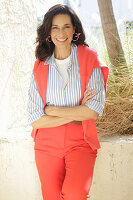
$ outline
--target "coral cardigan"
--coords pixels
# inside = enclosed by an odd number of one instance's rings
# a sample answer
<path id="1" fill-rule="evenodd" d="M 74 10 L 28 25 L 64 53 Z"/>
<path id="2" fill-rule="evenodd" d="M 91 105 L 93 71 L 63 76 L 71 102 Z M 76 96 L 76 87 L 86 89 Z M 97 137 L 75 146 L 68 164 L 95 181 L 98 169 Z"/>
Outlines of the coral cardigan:
<path id="1" fill-rule="evenodd" d="M 93 68 L 101 68 L 103 74 L 105 85 L 105 93 L 106 91 L 106 87 L 109 71 L 108 67 L 104 66 L 100 61 L 98 58 L 97 54 L 95 51 L 84 45 L 78 45 L 77 49 L 78 57 L 79 67 L 81 82 L 81 91 L 82 89 L 81 97 L 81 101 L 82 101 L 84 94 L 85 91 L 90 78 L 93 70 Z M 41 97 L 42 97 L 43 103 L 45 107 L 46 101 L 46 93 L 48 76 L 49 66 L 47 65 L 45 65 L 45 59 L 44 61 L 36 60 L 34 66 L 33 72 L 36 84 L 37 84 L 37 88 Z M 97 136 L 97 132 L 94 119 L 92 119 L 88 120 L 82 121 L 82 123 L 84 134 L 84 140 L 90 145 L 93 150 L 98 149 L 100 148 L 100 144 Z M 33 129 L 31 135 L 34 139 L 39 129 Z M 55 129 L 54 127 L 49 129 L 51 129 L 51 131 L 55 131 Z M 44 127 L 44 131 L 45 133 L 45 129 Z"/>

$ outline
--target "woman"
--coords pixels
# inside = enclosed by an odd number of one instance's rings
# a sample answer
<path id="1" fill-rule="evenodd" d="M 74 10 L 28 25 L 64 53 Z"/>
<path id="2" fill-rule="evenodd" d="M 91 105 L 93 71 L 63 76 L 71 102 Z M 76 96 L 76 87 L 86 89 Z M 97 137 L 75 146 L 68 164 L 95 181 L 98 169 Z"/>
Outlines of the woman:
<path id="1" fill-rule="evenodd" d="M 36 61 L 34 67 L 28 94 L 29 96 L 28 104 L 29 122 L 33 126 L 32 136 L 34 137 L 35 145 L 35 159 L 41 183 L 43 199 L 46 200 L 86 200 L 89 196 L 88 194 L 91 186 L 94 166 L 97 154 L 97 150 L 100 146 L 97 136 L 94 120 L 99 116 L 101 116 L 104 108 L 106 83 L 108 72 L 108 68 L 102 66 L 95 51 L 90 49 L 85 42 L 85 35 L 80 21 L 78 17 L 72 9 L 65 5 L 58 4 L 49 9 L 45 15 L 42 25 L 39 26 L 37 30 L 37 34 Z"/>

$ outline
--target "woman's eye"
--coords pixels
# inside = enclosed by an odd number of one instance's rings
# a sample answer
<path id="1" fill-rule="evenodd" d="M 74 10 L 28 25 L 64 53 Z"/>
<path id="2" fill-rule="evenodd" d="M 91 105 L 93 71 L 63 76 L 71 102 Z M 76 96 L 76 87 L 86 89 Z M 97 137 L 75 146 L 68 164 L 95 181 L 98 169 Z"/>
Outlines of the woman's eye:
<path id="1" fill-rule="evenodd" d="M 59 29 L 56 27 L 52 27 L 52 29 Z"/>
<path id="2" fill-rule="evenodd" d="M 65 28 L 70 28 L 70 26 L 66 26 Z"/>

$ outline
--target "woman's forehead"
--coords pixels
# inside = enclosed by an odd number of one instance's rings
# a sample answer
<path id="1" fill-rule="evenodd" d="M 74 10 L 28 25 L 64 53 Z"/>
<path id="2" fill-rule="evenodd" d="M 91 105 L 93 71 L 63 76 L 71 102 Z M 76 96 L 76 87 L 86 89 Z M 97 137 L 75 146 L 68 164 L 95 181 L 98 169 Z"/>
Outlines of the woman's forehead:
<path id="1" fill-rule="evenodd" d="M 70 24 L 71 25 L 72 24 L 71 19 L 71 17 L 69 15 L 65 14 L 61 14 L 54 16 L 52 21 L 52 25 L 59 25 Z"/>

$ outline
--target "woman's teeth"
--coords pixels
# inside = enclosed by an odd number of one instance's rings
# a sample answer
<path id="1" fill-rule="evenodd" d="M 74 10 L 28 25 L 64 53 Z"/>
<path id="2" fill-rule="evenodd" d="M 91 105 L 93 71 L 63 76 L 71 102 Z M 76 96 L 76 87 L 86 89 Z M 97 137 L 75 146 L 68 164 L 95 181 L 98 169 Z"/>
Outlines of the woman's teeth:
<path id="1" fill-rule="evenodd" d="M 67 39 L 57 39 L 57 40 L 62 42 L 66 40 Z"/>

